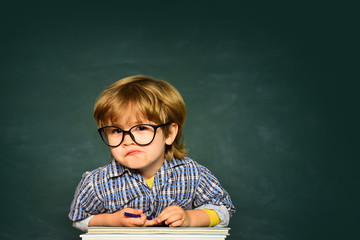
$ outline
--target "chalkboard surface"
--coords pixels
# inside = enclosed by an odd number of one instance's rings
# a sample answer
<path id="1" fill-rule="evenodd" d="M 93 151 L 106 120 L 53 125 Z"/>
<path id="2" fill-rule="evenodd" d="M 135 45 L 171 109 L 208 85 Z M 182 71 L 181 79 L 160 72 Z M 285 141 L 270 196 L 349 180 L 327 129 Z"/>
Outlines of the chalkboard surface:
<path id="1" fill-rule="evenodd" d="M 203 1 L 185 2 L 137 1 L 133 4 L 116 1 L 73 3 L 45 1 L 18 1 L 1 5 L 1 119 L 1 204 L 2 208 L 0 239 L 50 239 L 79 239 L 80 232 L 72 227 L 67 216 L 74 192 L 83 172 L 107 164 L 110 159 L 108 150 L 97 135 L 95 122 L 92 117 L 93 105 L 99 93 L 114 81 L 130 75 L 143 74 L 169 81 L 182 93 L 188 109 L 188 117 L 184 129 L 185 140 L 191 157 L 211 170 L 230 194 L 237 210 L 231 221 L 231 239 L 257 240 L 320 239 L 354 239 L 358 234 L 354 231 L 359 222 L 359 199 L 358 158 L 354 151 L 359 144 L 357 114 L 359 110 L 353 68 L 357 67 L 350 56 L 356 41 L 353 25 L 355 21 L 355 8 L 347 5 L 289 3 L 257 3 L 252 6 L 230 1 Z"/>

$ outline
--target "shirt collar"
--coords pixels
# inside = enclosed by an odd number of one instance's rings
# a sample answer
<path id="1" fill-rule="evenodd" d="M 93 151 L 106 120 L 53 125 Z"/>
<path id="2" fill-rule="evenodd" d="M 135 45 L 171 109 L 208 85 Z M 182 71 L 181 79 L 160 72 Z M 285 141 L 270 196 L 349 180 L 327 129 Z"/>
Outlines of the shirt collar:
<path id="1" fill-rule="evenodd" d="M 129 169 L 118 162 L 114 159 L 112 159 L 112 162 L 108 165 L 109 169 L 109 178 L 112 178 L 120 176 L 126 172 L 131 173 L 130 169 Z"/>
<path id="2" fill-rule="evenodd" d="M 109 178 L 119 177 L 120 176 L 126 172 L 131 175 L 134 174 L 134 171 L 124 166 L 114 159 L 113 159 L 111 163 L 109 165 Z M 172 169 L 176 167 L 184 164 L 190 160 L 188 158 L 178 159 L 175 158 L 171 161 L 166 161 L 165 159 L 164 163 L 159 171 L 166 171 Z"/>
<path id="3" fill-rule="evenodd" d="M 189 161 L 189 159 L 188 158 L 178 159 L 174 158 L 173 160 L 169 161 L 164 161 L 164 163 L 162 167 L 163 170 L 167 170 L 175 168 L 178 166 L 182 165 Z"/>

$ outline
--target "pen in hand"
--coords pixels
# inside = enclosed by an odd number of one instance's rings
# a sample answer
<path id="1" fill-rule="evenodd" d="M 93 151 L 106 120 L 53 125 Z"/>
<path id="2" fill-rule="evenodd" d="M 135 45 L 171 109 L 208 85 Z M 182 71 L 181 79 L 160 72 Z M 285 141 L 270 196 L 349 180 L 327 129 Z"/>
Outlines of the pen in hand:
<path id="1" fill-rule="evenodd" d="M 140 218 L 141 216 L 141 215 L 129 213 L 130 212 L 124 212 L 124 215 L 129 217 Z M 147 220 L 152 220 L 152 218 L 150 217 L 146 217 Z"/>

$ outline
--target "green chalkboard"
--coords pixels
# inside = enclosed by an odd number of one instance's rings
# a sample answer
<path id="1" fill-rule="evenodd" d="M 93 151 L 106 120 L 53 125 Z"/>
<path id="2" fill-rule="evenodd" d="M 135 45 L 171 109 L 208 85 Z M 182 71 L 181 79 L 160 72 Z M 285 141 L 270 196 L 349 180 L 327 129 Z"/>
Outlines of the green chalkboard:
<path id="1" fill-rule="evenodd" d="M 356 21 L 354 7 L 344 5 L 266 2 L 247 5 L 232 1 L 204 1 L 184 2 L 138 1 L 134 3 L 119 1 L 72 3 L 44 1 L 18 1 L 2 4 L 1 11 L 1 119 L 1 203 L 2 209 L 0 239 L 58 240 L 79 239 L 80 232 L 72 227 L 67 217 L 74 192 L 83 172 L 108 164 L 110 153 L 97 134 L 97 126 L 92 117 L 93 106 L 99 93 L 114 81 L 130 75 L 143 74 L 168 81 L 180 91 L 186 103 L 188 114 L 184 129 L 185 142 L 191 157 L 211 170 L 230 194 L 237 210 L 230 223 L 231 230 L 229 239 L 254 240 L 355 239 L 357 234 L 354 230 L 358 224 L 359 206 L 358 202 L 359 180 L 357 176 L 358 158 L 355 150 L 358 145 L 357 92 L 353 70 L 356 66 L 351 57 L 356 41 L 353 25 Z"/>

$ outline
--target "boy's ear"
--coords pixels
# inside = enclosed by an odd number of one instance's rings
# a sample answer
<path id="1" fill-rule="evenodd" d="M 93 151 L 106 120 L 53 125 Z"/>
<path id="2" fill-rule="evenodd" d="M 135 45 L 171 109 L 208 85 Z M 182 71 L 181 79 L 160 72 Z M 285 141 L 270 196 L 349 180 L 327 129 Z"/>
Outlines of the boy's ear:
<path id="1" fill-rule="evenodd" d="M 171 145 L 175 139 L 177 135 L 178 131 L 178 125 L 175 123 L 171 123 L 170 127 L 170 131 L 168 135 L 165 140 L 166 145 Z"/>

